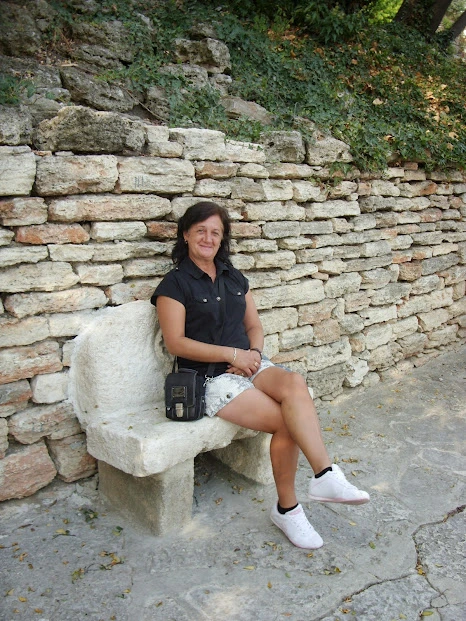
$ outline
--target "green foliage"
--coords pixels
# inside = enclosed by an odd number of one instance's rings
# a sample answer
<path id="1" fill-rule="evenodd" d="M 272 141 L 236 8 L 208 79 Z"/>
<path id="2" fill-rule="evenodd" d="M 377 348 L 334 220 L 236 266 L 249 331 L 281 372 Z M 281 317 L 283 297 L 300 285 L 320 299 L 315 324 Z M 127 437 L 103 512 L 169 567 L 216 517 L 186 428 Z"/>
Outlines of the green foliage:
<path id="1" fill-rule="evenodd" d="M 25 94 L 30 97 L 34 92 L 34 88 L 31 82 L 11 75 L 0 73 L 0 105 L 16 105 L 20 103 L 22 94 Z"/>
<path id="2" fill-rule="evenodd" d="M 171 126 L 195 126 L 221 130 L 235 139 L 258 141 L 263 129 L 298 129 L 305 134 L 308 126 L 301 118 L 312 120 L 317 126 L 349 144 L 358 167 L 365 170 L 385 168 L 389 156 L 396 154 L 402 159 L 423 161 L 429 166 L 466 166 L 466 64 L 448 54 L 434 41 L 427 44 L 425 38 L 415 30 L 390 21 L 402 0 L 347 1 L 285 0 L 279 4 L 262 0 L 235 0 L 221 5 L 215 0 L 101 0 L 97 14 L 77 14 L 66 0 L 54 3 L 60 7 L 58 22 L 54 26 L 54 41 L 66 41 L 71 21 L 90 21 L 96 24 L 116 18 L 125 24 L 136 51 L 135 60 L 121 71 L 102 72 L 101 78 L 122 83 L 138 96 L 154 84 L 164 89 L 169 103 Z M 274 117 L 273 126 L 265 128 L 258 122 L 228 119 L 217 91 L 209 87 L 196 88 L 182 77 L 160 72 L 161 65 L 174 62 L 173 42 L 176 37 L 189 38 L 189 30 L 196 21 L 213 24 L 219 39 L 225 42 L 230 50 L 233 82 L 230 93 L 264 106 Z M 14 99 L 18 89 L 4 84 L 0 92 Z M 141 14 L 150 18 L 153 27 L 151 35 L 141 18 Z"/>

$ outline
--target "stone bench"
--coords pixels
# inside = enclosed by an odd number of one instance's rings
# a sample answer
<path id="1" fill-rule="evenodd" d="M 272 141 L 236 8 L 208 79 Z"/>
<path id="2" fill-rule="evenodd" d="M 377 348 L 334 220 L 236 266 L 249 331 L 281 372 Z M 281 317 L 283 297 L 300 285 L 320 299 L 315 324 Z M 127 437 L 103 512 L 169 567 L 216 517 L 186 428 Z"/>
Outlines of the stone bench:
<path id="1" fill-rule="evenodd" d="M 208 451 L 235 471 L 261 484 L 273 483 L 273 479 L 269 456 L 270 436 L 243 428 L 218 418 L 206 418 L 192 423 L 170 421 L 165 416 L 163 397 L 164 380 L 172 365 L 172 357 L 164 350 L 155 308 L 147 301 L 138 301 L 100 311 L 94 320 L 76 337 L 70 371 L 70 397 L 79 420 L 86 433 L 88 450 L 99 462 L 99 491 L 108 501 L 126 516 L 156 534 L 164 534 L 189 522 L 191 518 L 194 484 L 194 458 L 201 453 Z"/>

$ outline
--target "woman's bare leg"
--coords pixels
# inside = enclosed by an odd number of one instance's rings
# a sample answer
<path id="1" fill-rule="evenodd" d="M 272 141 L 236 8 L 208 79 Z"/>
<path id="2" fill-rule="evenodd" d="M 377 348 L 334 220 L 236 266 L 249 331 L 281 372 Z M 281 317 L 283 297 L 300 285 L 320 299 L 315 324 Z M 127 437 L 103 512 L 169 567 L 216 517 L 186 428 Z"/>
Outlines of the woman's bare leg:
<path id="1" fill-rule="evenodd" d="M 315 473 L 318 473 L 332 464 L 324 444 L 316 410 L 303 377 L 298 374 L 287 371 L 278 367 L 271 367 L 261 372 L 254 380 L 254 385 L 262 392 L 268 395 L 276 402 L 280 404 L 283 419 L 289 434 L 302 451 Z"/>
<path id="2" fill-rule="evenodd" d="M 299 452 L 299 448 L 288 432 L 283 420 L 280 405 L 271 398 L 259 390 L 251 389 L 243 392 L 218 412 L 218 416 L 246 428 L 272 433 L 270 452 L 273 473 L 280 505 L 286 508 L 293 506 L 298 503 L 295 492 L 295 481 Z"/>

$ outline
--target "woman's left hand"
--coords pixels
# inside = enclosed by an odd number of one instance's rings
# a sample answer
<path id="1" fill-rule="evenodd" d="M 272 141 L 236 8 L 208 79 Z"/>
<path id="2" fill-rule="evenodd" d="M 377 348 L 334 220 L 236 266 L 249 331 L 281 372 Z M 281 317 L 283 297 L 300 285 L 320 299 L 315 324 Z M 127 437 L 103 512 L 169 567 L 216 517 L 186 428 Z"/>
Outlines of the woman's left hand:
<path id="1" fill-rule="evenodd" d="M 238 361 L 242 361 L 241 367 L 233 365 L 229 365 L 226 372 L 229 373 L 245 377 L 250 377 L 255 374 L 260 367 L 261 361 L 261 357 L 259 353 L 254 350 L 238 350 L 238 354 L 242 354 L 238 356 Z"/>

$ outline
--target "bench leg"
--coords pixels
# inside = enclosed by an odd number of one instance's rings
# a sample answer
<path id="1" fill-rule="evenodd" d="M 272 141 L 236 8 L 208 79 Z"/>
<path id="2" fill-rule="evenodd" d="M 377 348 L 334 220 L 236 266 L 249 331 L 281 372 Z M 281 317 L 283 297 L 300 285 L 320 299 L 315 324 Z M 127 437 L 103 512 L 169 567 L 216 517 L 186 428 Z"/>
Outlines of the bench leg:
<path id="1" fill-rule="evenodd" d="M 256 436 L 233 441 L 229 446 L 211 451 L 211 454 L 216 458 L 236 472 L 256 482 L 267 485 L 274 482 L 270 458 L 270 444 L 271 436 L 260 431 Z"/>
<path id="2" fill-rule="evenodd" d="M 155 535 L 163 535 L 173 530 L 177 530 L 191 521 L 194 486 L 194 460 L 187 460 L 162 473 L 145 477 L 135 477 L 119 470 L 102 461 L 99 461 L 99 491 L 112 505 L 124 515 Z"/>

